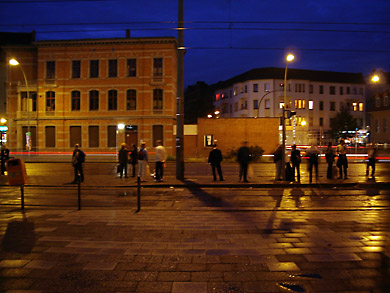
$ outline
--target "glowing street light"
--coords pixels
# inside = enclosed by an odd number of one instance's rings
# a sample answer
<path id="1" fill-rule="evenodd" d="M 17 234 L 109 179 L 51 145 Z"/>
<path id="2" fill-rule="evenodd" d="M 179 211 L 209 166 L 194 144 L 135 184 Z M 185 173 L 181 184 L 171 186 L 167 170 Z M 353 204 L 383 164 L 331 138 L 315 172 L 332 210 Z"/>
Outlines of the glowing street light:
<path id="1" fill-rule="evenodd" d="M 285 166 L 285 161 L 286 141 L 286 126 L 285 119 L 286 121 L 285 115 L 287 104 L 286 89 L 287 91 L 287 79 L 288 63 L 294 60 L 295 56 L 289 53 L 286 57 L 286 63 L 284 79 L 284 102 L 282 110 L 282 160 L 282 171 L 283 169 L 282 176 L 283 180 L 285 180 L 285 174 L 284 170 Z"/>
<path id="2" fill-rule="evenodd" d="M 371 81 L 375 83 L 380 81 L 380 77 L 377 75 L 373 75 L 371 79 Z"/>
<path id="3" fill-rule="evenodd" d="M 30 151 L 32 146 L 31 143 L 30 121 L 30 112 L 29 93 L 29 89 L 26 75 L 21 64 L 15 59 L 13 58 L 9 60 L 9 64 L 13 66 L 19 66 L 22 72 L 24 79 L 26 87 L 27 97 L 27 105 L 28 123 L 26 137 L 26 147 L 28 151 Z"/>

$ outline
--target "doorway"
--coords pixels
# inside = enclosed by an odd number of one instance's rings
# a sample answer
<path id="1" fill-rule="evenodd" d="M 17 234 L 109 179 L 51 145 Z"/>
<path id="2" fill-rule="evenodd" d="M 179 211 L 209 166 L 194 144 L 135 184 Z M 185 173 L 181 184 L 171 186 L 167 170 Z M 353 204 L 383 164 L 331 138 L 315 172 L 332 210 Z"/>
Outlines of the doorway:
<path id="1" fill-rule="evenodd" d="M 138 137 L 138 126 L 136 125 L 126 125 L 125 128 L 125 142 L 130 148 L 134 143 L 137 147 Z"/>

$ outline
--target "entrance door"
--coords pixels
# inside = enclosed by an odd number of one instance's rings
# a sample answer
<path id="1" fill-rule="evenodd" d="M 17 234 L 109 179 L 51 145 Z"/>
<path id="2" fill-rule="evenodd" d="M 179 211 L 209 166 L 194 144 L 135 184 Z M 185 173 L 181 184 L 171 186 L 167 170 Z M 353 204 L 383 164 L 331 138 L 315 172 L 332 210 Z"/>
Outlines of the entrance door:
<path id="1" fill-rule="evenodd" d="M 131 125 L 126 125 L 125 130 L 125 143 L 130 147 L 134 144 L 137 146 L 138 137 L 137 126 Z"/>

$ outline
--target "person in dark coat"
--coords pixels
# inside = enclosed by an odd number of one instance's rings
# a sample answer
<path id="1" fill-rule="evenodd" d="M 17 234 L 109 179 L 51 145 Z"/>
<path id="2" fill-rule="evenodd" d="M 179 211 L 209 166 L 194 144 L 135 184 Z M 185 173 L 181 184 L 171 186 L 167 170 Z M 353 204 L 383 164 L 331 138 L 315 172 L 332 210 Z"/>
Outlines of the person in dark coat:
<path id="1" fill-rule="evenodd" d="M 136 145 L 134 144 L 133 143 L 132 148 L 130 151 L 130 163 L 132 166 L 132 173 L 131 177 L 135 177 L 136 169 L 136 167 L 135 167 L 138 161 L 137 157 L 138 155 L 138 150 Z"/>
<path id="2" fill-rule="evenodd" d="M 248 166 L 251 159 L 251 153 L 247 142 L 243 142 L 242 146 L 239 148 L 237 158 L 238 156 L 238 161 L 240 165 L 240 182 L 243 177 L 243 182 L 247 183 L 248 182 L 247 177 Z"/>
<path id="3" fill-rule="evenodd" d="M 314 145 L 312 145 L 310 149 L 307 150 L 307 153 L 306 153 L 309 158 L 309 164 L 308 168 L 309 172 L 309 183 L 312 183 L 313 167 L 315 168 L 315 174 L 317 181 L 318 179 L 318 160 L 319 152 L 318 148 Z"/>
<path id="4" fill-rule="evenodd" d="M 126 144 L 122 142 L 121 147 L 121 148 L 118 153 L 118 156 L 120 168 L 120 178 L 122 178 L 124 172 L 125 175 L 125 178 L 128 178 L 127 173 L 127 164 L 129 159 L 128 156 L 129 151 Z"/>
<path id="5" fill-rule="evenodd" d="M 72 164 L 74 168 L 74 179 L 72 183 L 74 184 L 78 182 L 78 177 L 80 174 L 80 182 L 83 182 L 84 180 L 83 168 L 83 164 L 85 161 L 85 153 L 80 149 L 80 145 L 78 144 L 76 144 L 73 152 L 72 159 Z"/>
<path id="6" fill-rule="evenodd" d="M 218 149 L 216 144 L 214 144 L 212 149 L 209 154 L 208 161 L 208 162 L 211 166 L 212 167 L 213 179 L 215 182 L 217 180 L 216 173 L 216 168 L 218 173 L 220 181 L 224 181 L 221 168 L 221 162 L 223 159 L 223 157 L 221 151 Z"/>
<path id="7" fill-rule="evenodd" d="M 345 140 L 341 138 L 340 142 L 339 146 L 338 144 L 336 151 L 337 149 L 338 157 L 337 166 L 339 169 L 339 178 L 337 179 L 342 179 L 342 176 L 344 172 L 344 179 L 348 179 L 347 174 L 348 165 L 347 154 L 347 148 L 345 144 Z"/>
<path id="8" fill-rule="evenodd" d="M 375 175 L 376 154 L 376 149 L 375 147 L 371 142 L 368 146 L 368 152 L 367 150 L 368 155 L 368 159 L 366 167 L 366 176 L 370 175 L 369 174 L 369 169 L 371 165 L 371 176 L 374 177 Z"/>
<path id="9" fill-rule="evenodd" d="M 1 175 L 4 175 L 6 170 L 6 162 L 9 158 L 9 150 L 6 145 L 3 145 L 1 151 Z"/>
<path id="10" fill-rule="evenodd" d="M 274 151 L 273 156 L 273 160 L 275 164 L 275 180 L 280 181 L 282 180 L 281 175 L 282 177 L 283 167 L 282 163 L 283 155 L 283 150 L 282 145 L 278 145 L 277 149 Z"/>
<path id="11" fill-rule="evenodd" d="M 327 178 L 329 179 L 333 179 L 333 164 L 335 160 L 335 156 L 334 151 L 332 147 L 332 142 L 329 142 L 328 146 L 325 152 L 325 156 L 327 164 L 328 164 L 327 171 Z"/>
<path id="12" fill-rule="evenodd" d="M 293 170 L 293 178 L 295 182 L 295 169 L 297 172 L 297 181 L 300 182 L 300 169 L 301 157 L 300 150 L 297 149 L 295 143 L 292 147 L 291 156 L 290 155 L 290 160 L 292 164 Z"/>

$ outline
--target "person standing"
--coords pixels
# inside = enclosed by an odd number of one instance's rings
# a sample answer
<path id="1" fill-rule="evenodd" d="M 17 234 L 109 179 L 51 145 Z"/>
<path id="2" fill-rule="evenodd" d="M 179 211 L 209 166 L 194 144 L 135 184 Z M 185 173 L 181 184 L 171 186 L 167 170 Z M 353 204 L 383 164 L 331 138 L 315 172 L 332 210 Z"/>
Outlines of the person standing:
<path id="1" fill-rule="evenodd" d="M 311 148 L 307 150 L 307 155 L 309 158 L 309 168 L 308 166 L 309 174 L 309 183 L 312 183 L 313 167 L 315 168 L 315 172 L 316 180 L 318 180 L 318 158 L 319 152 L 318 148 L 314 145 L 312 144 Z"/>
<path id="2" fill-rule="evenodd" d="M 6 170 L 6 161 L 9 160 L 9 150 L 6 145 L 3 145 L 1 150 L 1 154 L 0 158 L 1 160 L 1 175 L 4 175 Z"/>
<path id="3" fill-rule="evenodd" d="M 140 150 L 138 152 L 138 158 L 137 156 L 139 166 L 138 167 L 138 176 L 140 176 L 141 181 L 146 181 L 146 177 L 148 160 L 148 153 L 146 149 L 146 143 L 142 141 Z"/>
<path id="4" fill-rule="evenodd" d="M 156 157 L 155 174 L 155 182 L 159 182 L 163 181 L 163 172 L 164 166 L 167 156 L 165 147 L 162 145 L 162 141 L 160 140 L 157 141 L 156 153 Z"/>
<path id="5" fill-rule="evenodd" d="M 221 168 L 221 163 L 223 159 L 223 157 L 221 151 L 218 149 L 216 144 L 214 144 L 212 149 L 209 154 L 208 161 L 208 162 L 211 166 L 212 167 L 213 179 L 215 182 L 217 179 L 216 174 L 216 170 L 217 170 L 219 177 L 220 181 L 224 181 Z"/>
<path id="6" fill-rule="evenodd" d="M 72 157 L 72 164 L 74 168 L 74 180 L 71 182 L 74 184 L 78 182 L 78 179 L 80 175 L 80 182 L 83 182 L 84 180 L 83 168 L 83 164 L 85 161 L 85 153 L 80 149 L 80 145 L 79 144 L 75 144 L 75 146 Z"/>
<path id="7" fill-rule="evenodd" d="M 138 150 L 136 145 L 134 144 L 133 143 L 132 148 L 130 151 L 130 163 L 132 166 L 132 177 L 135 177 L 136 165 L 138 161 L 137 156 L 138 158 Z"/>
<path id="8" fill-rule="evenodd" d="M 369 167 L 371 166 L 372 171 L 371 174 L 372 178 L 375 174 L 376 154 L 376 149 L 375 147 L 371 142 L 368 146 L 368 159 L 366 169 L 366 176 L 370 175 L 369 174 Z"/>
<path id="9" fill-rule="evenodd" d="M 248 183 L 247 177 L 248 167 L 249 163 L 251 159 L 251 154 L 247 141 L 243 142 L 241 147 L 239 148 L 238 153 L 238 160 L 240 167 L 240 182 L 242 177 L 243 178 L 243 182 Z"/>
<path id="10" fill-rule="evenodd" d="M 325 152 L 325 156 L 328 167 L 327 168 L 327 178 L 329 179 L 333 179 L 333 164 L 335 156 L 334 151 L 332 147 L 332 142 L 329 142 L 328 146 Z"/>
<path id="11" fill-rule="evenodd" d="M 290 155 L 290 160 L 292 164 L 293 170 L 293 178 L 295 182 L 295 169 L 297 172 L 297 181 L 300 182 L 300 169 L 301 157 L 300 150 L 297 149 L 295 143 L 292 147 L 291 156 Z"/>
<path id="12" fill-rule="evenodd" d="M 337 165 L 338 169 L 339 167 L 339 178 L 337 179 L 342 179 L 342 175 L 344 172 L 344 179 L 348 179 L 347 174 L 348 163 L 346 153 L 347 155 L 347 147 L 346 147 L 344 139 L 342 139 L 341 138 L 340 143 L 337 147 L 338 158 Z"/>
<path id="13" fill-rule="evenodd" d="M 120 178 L 122 178 L 124 172 L 125 175 L 125 178 L 128 178 L 127 174 L 127 170 L 128 156 L 129 151 L 127 147 L 126 143 L 122 143 L 121 146 L 121 148 L 118 153 L 118 156 L 120 168 Z"/>
<path id="14" fill-rule="evenodd" d="M 273 154 L 273 160 L 275 164 L 275 180 L 280 181 L 282 180 L 281 176 L 282 176 L 283 167 L 282 164 L 282 160 L 283 152 L 282 145 L 278 145 L 278 147 L 277 148 Z"/>

